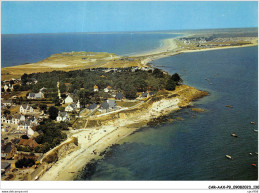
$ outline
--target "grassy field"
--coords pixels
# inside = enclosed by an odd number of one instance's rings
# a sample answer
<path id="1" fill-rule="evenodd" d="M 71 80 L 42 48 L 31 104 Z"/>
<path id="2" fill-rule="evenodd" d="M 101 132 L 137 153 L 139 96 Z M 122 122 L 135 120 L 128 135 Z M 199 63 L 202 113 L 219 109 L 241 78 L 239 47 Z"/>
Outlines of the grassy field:
<path id="1" fill-rule="evenodd" d="M 104 52 L 100 53 L 88 52 L 68 52 L 66 53 L 61 53 L 52 55 L 45 59 L 35 63 L 22 65 L 3 68 L 1 70 L 1 80 L 7 80 L 13 78 L 19 78 L 25 73 L 29 74 L 33 73 L 42 72 L 50 72 L 55 70 L 68 71 L 91 68 L 115 68 L 122 67 L 120 68 L 135 66 L 142 66 L 140 60 L 132 58 L 118 56 L 112 53 L 108 53 Z"/>
<path id="2" fill-rule="evenodd" d="M 136 102 L 128 102 L 122 101 L 118 101 L 116 102 L 118 106 L 125 107 L 131 107 L 139 103 L 138 101 Z"/>

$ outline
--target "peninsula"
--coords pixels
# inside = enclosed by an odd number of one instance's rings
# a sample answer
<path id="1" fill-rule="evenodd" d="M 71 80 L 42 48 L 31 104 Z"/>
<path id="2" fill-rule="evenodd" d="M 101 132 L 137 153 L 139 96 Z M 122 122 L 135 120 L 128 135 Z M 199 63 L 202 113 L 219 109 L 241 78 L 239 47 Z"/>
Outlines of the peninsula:
<path id="1" fill-rule="evenodd" d="M 18 160 L 15 164 L 18 169 L 12 169 L 8 176 L 2 180 L 74 180 L 86 165 L 94 160 L 101 159 L 108 147 L 119 142 L 123 138 L 129 135 L 142 127 L 157 124 L 161 121 L 161 117 L 165 117 L 170 113 L 192 105 L 192 101 L 209 94 L 205 91 L 201 91 L 187 85 L 183 85 L 181 77 L 176 73 L 171 75 L 159 69 L 151 67 L 150 62 L 157 59 L 187 52 L 213 50 L 257 45 L 257 36 L 253 32 L 235 30 L 231 31 L 222 31 L 218 33 L 208 31 L 187 33 L 177 38 L 164 40 L 164 46 L 152 51 L 133 56 L 121 56 L 111 53 L 79 52 L 69 52 L 56 54 L 36 63 L 10 67 L 2 68 L 2 93 L 3 99 L 2 117 L 4 144 L 13 151 L 6 153 L 6 159 L 14 159 Z M 164 121 L 175 121 L 165 118 Z M 19 134 L 21 139 L 16 139 Z"/>
<path id="2" fill-rule="evenodd" d="M 254 46 L 258 45 L 258 33 L 256 28 L 248 29 L 229 29 L 216 31 L 212 30 L 187 31 L 181 32 L 168 32 L 174 34 L 178 33 L 180 36 L 176 38 L 172 38 L 163 40 L 163 46 L 154 50 L 130 56 L 121 56 L 111 53 L 107 53 L 103 52 L 99 53 L 89 52 L 68 52 L 55 54 L 43 60 L 34 63 L 2 68 L 1 75 L 1 80 L 5 80 L 13 78 L 20 78 L 24 73 L 49 72 L 56 70 L 68 71 L 81 69 L 104 68 L 112 68 L 143 67 L 147 67 L 147 64 L 152 61 L 161 58 L 176 55 L 182 53 L 198 51 L 202 51 L 233 48 L 241 47 Z"/>

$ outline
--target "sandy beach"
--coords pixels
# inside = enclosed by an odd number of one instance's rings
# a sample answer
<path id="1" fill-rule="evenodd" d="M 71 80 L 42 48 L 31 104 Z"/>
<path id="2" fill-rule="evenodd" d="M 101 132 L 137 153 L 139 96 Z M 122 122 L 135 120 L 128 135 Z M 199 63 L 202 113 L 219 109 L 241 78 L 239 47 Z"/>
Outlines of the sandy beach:
<path id="1" fill-rule="evenodd" d="M 246 47 L 257 46 L 258 44 L 257 40 L 256 40 L 251 44 L 246 45 L 234 46 L 230 46 L 220 47 L 210 48 L 206 48 L 191 50 L 185 50 L 178 52 L 181 53 L 188 53 L 195 52 L 208 51 L 215 50 L 226 49 L 239 48 Z"/>
<path id="2" fill-rule="evenodd" d="M 164 52 L 168 52 L 173 51 L 176 49 L 177 49 L 176 38 L 168 38 L 170 39 L 165 39 L 161 41 L 161 46 L 153 50 L 132 55 L 131 56 L 136 57 L 145 56 L 143 57 L 151 55 L 160 54 Z"/>
<path id="3" fill-rule="evenodd" d="M 170 113 L 171 112 L 178 110 L 189 105 L 194 98 L 199 98 L 207 94 L 204 93 L 198 97 L 198 93 L 203 92 L 197 90 L 194 88 L 183 85 L 173 91 L 180 96 L 168 99 L 164 98 L 157 102 L 155 102 L 151 105 L 146 110 L 142 109 L 142 111 L 138 110 L 133 114 L 124 118 L 123 116 L 117 119 L 109 121 L 105 124 L 99 127 L 78 130 L 71 132 L 71 137 L 75 137 L 78 138 L 79 145 L 78 149 L 67 155 L 59 160 L 54 164 L 51 167 L 48 171 L 41 176 L 39 180 L 47 181 L 66 180 L 73 180 L 92 159 L 96 160 L 103 157 L 98 155 L 110 146 L 117 143 L 122 139 L 147 124 L 151 120 Z M 161 58 L 176 55 L 182 53 L 205 51 L 221 49 L 244 47 L 257 45 L 257 43 L 243 46 L 236 46 L 212 48 L 193 50 L 182 50 L 178 48 L 175 38 L 163 40 L 163 45 L 157 49 L 144 53 L 133 56 L 139 58 L 140 56 L 142 65 L 146 66 L 151 61 Z"/>
<path id="4" fill-rule="evenodd" d="M 178 48 L 177 43 L 177 38 L 171 38 L 169 39 L 165 39 L 163 42 L 163 46 L 162 46 L 159 48 L 139 55 L 139 54 L 134 56 L 143 58 L 141 60 L 142 65 L 148 66 L 147 65 L 147 64 L 154 60 L 155 60 L 166 57 L 177 55 L 183 53 L 199 52 L 206 51 L 217 50 L 224 49 L 239 48 L 246 47 L 257 46 L 258 44 L 258 40 L 257 38 L 250 44 L 235 46 L 228 46 L 209 48 L 200 48 L 192 49 Z"/>
<path id="5" fill-rule="evenodd" d="M 119 142 L 122 139 L 137 130 L 141 127 L 145 126 L 151 120 L 170 113 L 190 104 L 192 100 L 207 95 L 207 93 L 185 85 L 180 85 L 176 90 L 171 93 L 171 95 L 178 94 L 179 96 L 160 100 L 142 108 L 138 107 L 133 113 L 123 114 L 118 118 L 108 122 L 101 126 L 88 129 L 83 129 L 71 132 L 70 138 L 74 137 L 78 138 L 79 148 L 73 152 L 67 155 L 59 160 L 54 164 L 51 167 L 39 180 L 47 181 L 66 180 L 72 180 L 81 172 L 85 165 L 93 159 L 98 159 L 102 157 L 98 155 L 108 147 Z"/>
<path id="6" fill-rule="evenodd" d="M 38 180 L 47 181 L 60 181 L 73 180 L 92 159 L 96 160 L 101 158 L 100 153 L 106 150 L 110 146 L 119 142 L 120 140 L 134 132 L 140 128 L 146 126 L 149 121 L 187 106 L 195 99 L 205 96 L 207 93 L 185 85 L 180 85 L 170 95 L 177 94 L 179 95 L 169 98 L 165 97 L 158 101 L 150 104 L 144 108 L 140 109 L 134 109 L 134 113 L 125 114 L 121 114 L 120 118 L 114 119 L 107 122 L 101 126 L 76 130 L 71 130 L 69 134 L 69 138 L 63 143 L 55 148 L 63 147 L 61 146 L 74 137 L 78 139 L 78 147 L 72 151 L 67 153 L 66 156 L 60 157 L 56 163 L 47 164 L 49 168 L 43 175 L 39 176 Z M 183 53 L 194 52 L 245 47 L 257 45 L 257 41 L 252 44 L 239 46 L 221 47 L 197 49 L 193 49 L 189 50 L 177 47 L 177 38 L 170 38 L 162 41 L 162 46 L 156 49 L 143 53 L 131 56 L 141 63 L 142 66 L 147 66 L 148 63 L 154 60 Z M 66 67 L 67 65 L 60 63 L 55 65 L 48 61 L 41 64 L 43 68 L 42 71 L 50 71 L 55 70 L 47 67 L 51 66 L 54 68 Z M 16 67 L 9 67 L 9 69 L 16 69 L 18 77 L 24 70 L 23 66 L 18 66 Z M 34 72 L 37 68 L 37 64 L 27 64 L 30 73 Z M 107 53 L 104 53 L 105 58 L 102 58 L 102 62 L 107 63 Z M 69 66 L 67 71 L 73 70 Z M 47 152 L 44 156 L 48 156 Z"/>

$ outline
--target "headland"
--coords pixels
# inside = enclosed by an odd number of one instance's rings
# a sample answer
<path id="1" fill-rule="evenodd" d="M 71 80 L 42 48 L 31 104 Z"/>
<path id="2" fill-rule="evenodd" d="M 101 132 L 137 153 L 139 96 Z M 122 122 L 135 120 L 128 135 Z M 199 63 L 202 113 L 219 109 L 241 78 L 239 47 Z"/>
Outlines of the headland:
<path id="1" fill-rule="evenodd" d="M 163 90 L 145 100 L 141 103 L 132 107 L 100 116 L 96 115 L 89 117 L 83 127 L 68 132 L 68 138 L 62 143 L 43 155 L 41 161 L 41 165 L 39 170 L 30 176 L 27 180 L 45 180 L 49 181 L 58 180 L 73 180 L 79 175 L 85 165 L 94 160 L 102 158 L 104 151 L 110 146 L 117 143 L 125 137 L 131 134 L 140 128 L 144 127 L 155 120 L 172 112 L 191 105 L 192 101 L 209 94 L 205 91 L 200 91 L 192 87 L 184 85 L 178 85 L 174 91 L 169 91 Z M 62 53 L 56 54 L 36 63 L 2 68 L 2 80 L 13 78 L 19 78 L 25 73 L 29 74 L 41 72 L 66 71 L 66 72 L 75 70 L 99 68 L 123 68 L 132 67 L 143 68 L 148 67 L 150 62 L 157 59 L 187 52 L 204 51 L 220 49 L 234 48 L 257 45 L 257 37 L 230 37 L 222 37 L 223 34 L 208 36 L 204 34 L 189 34 L 184 36 L 177 38 L 163 40 L 163 46 L 157 49 L 141 54 L 130 56 L 121 56 L 111 53 L 77 52 Z"/>
<path id="2" fill-rule="evenodd" d="M 188 31 L 180 33 L 180 37 L 165 39 L 161 41 L 161 46 L 156 49 L 128 56 L 120 56 L 113 53 L 99 52 L 67 52 L 55 54 L 47 58 L 35 63 L 21 65 L 2 68 L 1 75 L 1 80 L 4 80 L 12 78 L 20 78 L 25 73 L 50 72 L 56 70 L 68 71 L 81 69 L 102 68 L 116 68 L 139 67 L 147 67 L 147 64 L 157 59 L 161 58 L 189 52 L 206 51 L 220 49 L 238 48 L 241 47 L 254 46 L 258 45 L 258 40 L 257 31 L 254 29 L 249 31 L 241 29 L 233 29 L 235 30 L 218 32 L 212 31 Z"/>
<path id="3" fill-rule="evenodd" d="M 179 110 L 190 105 L 192 101 L 207 95 L 209 94 L 204 91 L 200 91 L 192 87 L 184 85 L 180 85 L 173 91 L 165 91 L 160 93 L 159 95 L 153 96 L 143 103 L 133 108 L 113 113 L 100 117 L 96 116 L 89 118 L 88 122 L 96 123 L 95 125 L 91 124 L 84 129 L 72 131 L 69 138 L 65 142 L 61 144 L 59 148 L 67 145 L 66 143 L 74 138 L 78 138 L 78 144 L 73 151 L 68 151 L 62 156 L 57 156 L 61 153 L 55 153 L 56 158 L 51 158 L 59 161 L 55 162 L 45 163 L 45 168 L 49 170 L 40 177 L 40 180 L 53 181 L 57 181 L 72 180 L 79 175 L 83 168 L 91 161 L 101 159 L 103 156 L 103 152 L 109 147 L 117 143 L 125 137 L 131 134 L 142 127 L 144 127 L 151 122 L 162 116 L 164 116 L 174 111 Z M 52 151 L 45 155 L 45 160 L 49 160 L 48 156 L 53 156 L 53 151 Z M 62 148 L 63 152 L 64 148 Z"/>

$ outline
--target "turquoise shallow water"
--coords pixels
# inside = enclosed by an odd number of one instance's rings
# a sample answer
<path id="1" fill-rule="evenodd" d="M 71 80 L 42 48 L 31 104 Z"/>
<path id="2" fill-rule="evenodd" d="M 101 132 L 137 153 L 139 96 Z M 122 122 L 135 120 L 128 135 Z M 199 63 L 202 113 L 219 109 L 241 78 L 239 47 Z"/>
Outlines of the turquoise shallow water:
<path id="1" fill-rule="evenodd" d="M 5 67 L 23 64 L 36 62 L 50 56 L 50 55 L 63 52 L 79 51 L 96 52 L 107 52 L 114 53 L 120 55 L 125 55 L 138 53 L 148 51 L 162 46 L 161 40 L 169 38 L 178 37 L 174 34 L 167 34 L 151 33 L 147 34 L 137 33 L 128 33 L 106 34 L 71 33 L 64 33 L 62 34 L 29 34 L 7 35 L 1 35 L 1 45 L 2 47 L 1 52 L 2 56 L 1 59 L 2 67 Z"/>
<path id="2" fill-rule="evenodd" d="M 184 80 L 184 83 L 200 89 L 209 91 L 211 95 L 194 102 L 195 107 L 206 109 L 206 112 L 200 113 L 193 112 L 188 108 L 172 113 L 170 117 L 181 117 L 185 120 L 162 124 L 154 128 L 148 127 L 144 128 L 128 137 L 123 140 L 120 145 L 112 147 L 110 151 L 103 160 L 98 161 L 92 168 L 91 174 L 87 169 L 83 171 L 78 180 L 258 180 L 258 170 L 250 165 L 258 162 L 258 156 L 253 152 L 258 152 L 258 133 L 253 131 L 257 128 L 258 120 L 258 91 L 257 87 L 258 81 L 258 52 L 257 47 L 229 49 L 201 52 L 183 54 L 154 61 L 153 65 L 163 66 L 162 68 L 170 73 L 179 73 Z M 230 137 L 232 132 L 238 133 L 238 138 Z M 229 160 L 224 157 L 227 154 L 231 155 L 233 159 Z M 234 108 L 228 108 L 224 105 L 232 105 Z M 251 121 L 256 121 L 255 125 L 250 124 Z M 252 152 L 253 156 L 248 155 Z"/>

